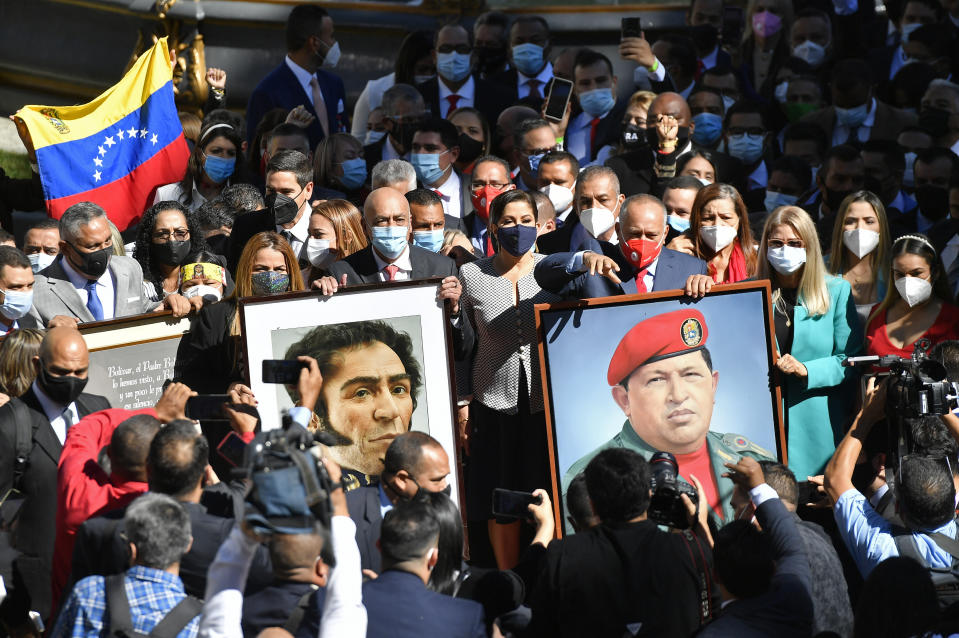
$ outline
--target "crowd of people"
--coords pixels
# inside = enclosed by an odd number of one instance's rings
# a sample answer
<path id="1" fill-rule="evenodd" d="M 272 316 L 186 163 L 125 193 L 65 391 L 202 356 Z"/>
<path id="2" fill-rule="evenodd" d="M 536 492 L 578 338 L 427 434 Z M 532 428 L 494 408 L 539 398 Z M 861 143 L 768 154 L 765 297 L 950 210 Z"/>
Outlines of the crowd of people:
<path id="1" fill-rule="evenodd" d="M 947 414 L 897 413 L 879 363 L 863 374 L 845 360 L 862 355 L 912 357 L 917 345 L 959 383 L 959 18 L 956 0 L 887 0 L 884 13 L 862 0 L 749 0 L 739 30 L 722 0 L 690 0 L 683 26 L 657 34 L 624 33 L 616 52 L 632 75 L 617 77 L 610 57 L 587 47 L 555 47 L 546 18 L 495 12 L 404 37 L 392 73 L 368 82 L 354 103 L 335 69 L 342 53 L 331 16 L 317 4 L 295 6 L 286 21 L 286 57 L 254 88 L 244 113 L 221 108 L 179 115 L 191 152 L 181 181 L 157 185 L 155 200 L 122 235 L 101 205 L 84 201 L 27 229 L 21 245 L 0 232 L 0 622 L 10 636 L 431 636 L 946 636 L 959 632 L 957 497 L 959 482 L 959 408 Z M 557 301 L 672 291 L 696 301 L 720 285 L 755 280 L 771 285 L 775 364 L 769 388 L 736 388 L 742 395 L 779 391 L 785 434 L 779 456 L 743 438 L 707 432 L 716 383 L 702 315 L 662 316 L 640 322 L 621 341 L 608 370 L 613 397 L 626 416 L 622 432 L 571 468 L 554 495 L 534 306 Z M 238 300 L 312 289 L 327 297 L 353 285 L 434 278 L 449 317 L 455 371 L 457 460 L 428 434 L 408 430 L 423 379 L 406 336 L 375 320 L 350 329 L 319 328 L 286 354 L 301 364 L 289 418 L 324 441 L 319 471 L 330 476 L 329 519 L 297 510 L 298 481 L 270 490 L 232 472 L 220 447 L 262 441 L 256 397 L 249 386 Z M 153 408 L 126 411 L 83 389 L 96 371 L 77 325 L 166 310 L 191 322 L 178 347 L 174 374 Z M 0 180 L 0 223 L 12 230 L 10 211 L 42 208 L 43 184 L 34 178 Z M 184 404 L 195 395 L 225 395 L 225 426 L 188 420 Z M 490 505 L 497 487 L 531 494 L 526 514 L 504 520 Z M 670 452 L 682 493 L 668 522 L 661 516 L 663 457 Z M 374 421 L 402 433 L 381 437 L 366 456 L 349 451 Z M 213 108 L 230 103 L 229 68 L 209 70 Z M 337 392 L 333 380 L 348 377 L 345 353 L 366 366 Z M 566 533 L 556 539 L 555 498 L 564 499 Z M 449 476 L 460 460 L 465 490 L 451 497 Z M 572 84 L 569 101 L 551 99 L 560 83 Z"/>

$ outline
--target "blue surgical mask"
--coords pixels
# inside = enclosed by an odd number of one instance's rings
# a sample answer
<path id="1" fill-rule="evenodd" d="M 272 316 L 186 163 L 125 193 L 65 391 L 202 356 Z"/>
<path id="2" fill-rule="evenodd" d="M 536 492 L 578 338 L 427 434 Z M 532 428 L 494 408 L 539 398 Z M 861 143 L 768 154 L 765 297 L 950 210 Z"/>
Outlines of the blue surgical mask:
<path id="1" fill-rule="evenodd" d="M 593 117 L 600 117 L 612 109 L 615 105 L 615 101 L 611 88 L 601 88 L 579 94 L 579 102 L 584 112 Z"/>
<path id="2" fill-rule="evenodd" d="M 767 212 L 771 212 L 780 206 L 795 205 L 798 200 L 798 197 L 774 191 L 769 191 L 767 190 L 764 201 L 764 207 Z"/>
<path id="3" fill-rule="evenodd" d="M 56 255 L 49 255 L 43 251 L 38 253 L 33 253 L 27 256 L 28 260 L 30 261 L 32 270 L 35 274 L 47 268 L 56 259 Z"/>
<path id="4" fill-rule="evenodd" d="M 440 229 L 426 231 L 413 231 L 413 245 L 438 253 L 442 247 L 444 239 L 444 230 Z"/>
<path id="5" fill-rule="evenodd" d="M 693 118 L 694 125 L 694 130 L 691 138 L 694 143 L 704 146 L 712 146 L 719 138 L 722 131 L 722 117 L 716 114 L 707 112 L 697 113 Z"/>
<path id="6" fill-rule="evenodd" d="M 869 102 L 849 109 L 837 107 L 835 109 L 838 124 L 851 128 L 857 128 L 863 124 L 867 117 Z"/>
<path id="7" fill-rule="evenodd" d="M 538 172 L 538 168 L 540 163 L 545 154 L 540 154 L 532 155 L 528 156 L 528 160 L 529 164 L 532 174 L 536 175 Z"/>
<path id="8" fill-rule="evenodd" d="M 512 47 L 512 54 L 513 62 L 518 71 L 527 76 L 534 76 L 544 67 L 544 48 L 534 43 L 524 43 Z"/>
<path id="9" fill-rule="evenodd" d="M 349 190 L 354 190 L 363 185 L 366 180 L 367 174 L 367 168 L 365 159 L 361 158 L 354 158 L 341 163 L 344 174 L 339 179 L 343 186 Z"/>
<path id="10" fill-rule="evenodd" d="M 368 130 L 364 141 L 364 145 L 370 145 L 375 143 L 381 140 L 388 132 L 384 131 Z"/>
<path id="11" fill-rule="evenodd" d="M 441 153 L 412 153 L 409 158 L 409 161 L 412 165 L 419 180 L 425 185 L 432 185 L 441 179 L 446 171 L 439 166 L 439 157 L 443 154 L 448 152 L 448 150 Z"/>
<path id="12" fill-rule="evenodd" d="M 751 165 L 757 161 L 762 155 L 764 135 L 754 135 L 746 133 L 746 134 L 728 136 L 728 145 L 727 152 L 733 157 L 738 159 L 746 165 Z"/>
<path id="13" fill-rule="evenodd" d="M 409 228 L 406 226 L 376 226 L 371 229 L 371 240 L 374 247 L 383 255 L 390 259 L 395 259 L 399 257 L 407 247 Z"/>
<path id="14" fill-rule="evenodd" d="M 668 225 L 678 232 L 682 233 L 689 229 L 690 225 L 690 217 L 680 217 L 676 215 L 668 215 L 667 218 Z"/>
<path id="15" fill-rule="evenodd" d="M 519 224 L 512 226 L 499 228 L 496 235 L 500 247 L 514 257 L 520 257 L 532 250 L 537 238 L 537 228 L 533 226 Z"/>
<path id="16" fill-rule="evenodd" d="M 234 172 L 235 166 L 235 158 L 223 158 L 212 155 L 207 155 L 204 162 L 204 171 L 211 180 L 218 184 L 225 182 Z"/>
<path id="17" fill-rule="evenodd" d="M 440 76 L 449 82 L 458 82 L 462 80 L 470 73 L 471 67 L 471 62 L 470 55 L 454 52 L 447 53 L 437 53 L 437 70 Z"/>
<path id="18" fill-rule="evenodd" d="M 0 314 L 10 320 L 16 320 L 22 318 L 28 314 L 33 304 L 33 290 L 27 292 L 13 291 L 3 291 L 4 297 L 3 303 L 0 306 Z"/>

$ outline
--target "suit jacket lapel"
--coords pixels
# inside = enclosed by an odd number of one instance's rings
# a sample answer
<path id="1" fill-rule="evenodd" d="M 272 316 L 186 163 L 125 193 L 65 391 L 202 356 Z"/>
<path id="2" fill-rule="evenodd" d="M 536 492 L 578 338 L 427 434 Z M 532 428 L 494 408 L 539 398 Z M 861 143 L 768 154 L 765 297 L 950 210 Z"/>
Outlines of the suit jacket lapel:
<path id="1" fill-rule="evenodd" d="M 364 283 L 375 283 L 379 282 L 378 274 L 379 272 L 376 261 L 373 255 L 373 246 L 369 246 L 358 254 L 356 273 Z"/>
<path id="2" fill-rule="evenodd" d="M 38 447 L 44 450 L 54 463 L 58 462 L 62 448 L 62 444 L 50 424 L 40 403 L 32 389 L 30 389 L 21 398 L 25 405 L 33 412 L 32 416 L 34 420 L 33 427 L 33 438 Z"/>
<path id="3" fill-rule="evenodd" d="M 110 270 L 114 278 L 114 317 L 118 317 L 127 316 L 131 314 L 138 314 L 129 312 L 129 307 L 127 301 L 130 295 L 129 274 L 125 269 L 117 268 L 113 259 L 110 263 Z M 162 291 L 157 291 L 156 292 L 162 296 Z"/>
<path id="4" fill-rule="evenodd" d="M 83 322 L 89 322 L 94 321 L 94 317 L 83 303 L 77 291 L 64 273 L 62 279 L 48 278 L 48 282 L 51 293 L 55 295 L 69 310 Z"/>
<path id="5" fill-rule="evenodd" d="M 672 275 L 673 265 L 671 255 L 664 250 L 660 255 L 655 272 L 652 291 L 658 291 L 671 288 L 670 284 Z"/>

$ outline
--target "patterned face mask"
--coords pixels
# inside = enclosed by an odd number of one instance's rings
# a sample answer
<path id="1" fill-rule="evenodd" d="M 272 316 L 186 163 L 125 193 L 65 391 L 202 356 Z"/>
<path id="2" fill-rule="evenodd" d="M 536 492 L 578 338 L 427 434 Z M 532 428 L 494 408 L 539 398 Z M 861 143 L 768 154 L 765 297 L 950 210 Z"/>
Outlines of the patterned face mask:
<path id="1" fill-rule="evenodd" d="M 275 271 L 260 271 L 252 274 L 251 281 L 253 294 L 257 296 L 272 295 L 289 291 L 290 281 L 290 277 L 288 273 Z"/>

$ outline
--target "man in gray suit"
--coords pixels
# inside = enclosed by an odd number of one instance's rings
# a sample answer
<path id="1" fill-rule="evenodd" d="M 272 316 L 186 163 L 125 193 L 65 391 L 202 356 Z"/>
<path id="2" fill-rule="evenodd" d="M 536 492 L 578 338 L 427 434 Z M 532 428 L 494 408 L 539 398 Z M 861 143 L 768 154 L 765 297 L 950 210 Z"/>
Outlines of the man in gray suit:
<path id="1" fill-rule="evenodd" d="M 60 243 L 60 254 L 52 264 L 36 275 L 33 304 L 30 315 L 40 326 L 74 326 L 78 323 L 107 320 L 163 309 L 171 309 L 175 316 L 184 316 L 190 312 L 190 303 L 179 294 L 167 296 L 162 303 L 151 302 L 144 292 L 142 268 L 133 258 L 114 255 L 111 231 L 105 211 L 93 202 L 80 202 L 69 207 L 59 221 Z"/>

